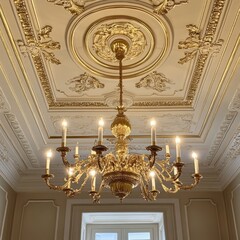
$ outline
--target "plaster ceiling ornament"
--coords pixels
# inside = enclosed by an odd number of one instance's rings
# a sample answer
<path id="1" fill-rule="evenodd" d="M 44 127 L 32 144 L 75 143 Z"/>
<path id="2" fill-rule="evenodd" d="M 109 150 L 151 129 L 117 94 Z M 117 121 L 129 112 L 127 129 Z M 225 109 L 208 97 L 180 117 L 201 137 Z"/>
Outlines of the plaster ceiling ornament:
<path id="1" fill-rule="evenodd" d="M 129 42 L 129 49 L 126 55 L 125 61 L 126 60 L 131 60 L 138 56 L 139 55 L 144 52 L 147 42 L 143 32 L 141 30 L 130 23 L 126 22 L 126 23 L 117 22 L 119 23 L 104 24 L 99 27 L 94 34 L 93 39 L 93 48 L 98 56 L 103 59 L 107 61 L 112 62 L 112 61 L 117 62 L 117 60 L 108 43 L 110 41 L 114 41 L 114 39 L 119 37 L 120 36 L 122 37 Z"/>
<path id="2" fill-rule="evenodd" d="M 137 83 L 134 85 L 138 88 L 144 88 L 156 90 L 158 92 L 163 92 L 171 88 L 166 84 L 174 84 L 171 80 L 167 79 L 165 75 L 161 73 L 155 71 L 144 77 Z"/>
<path id="3" fill-rule="evenodd" d="M 68 88 L 70 89 L 70 90 L 79 94 L 83 94 L 82 93 L 87 91 L 91 89 L 102 88 L 104 88 L 104 84 L 102 83 L 94 77 L 85 72 L 86 73 L 81 74 L 78 76 L 71 79 L 66 82 L 66 85 L 75 85 Z"/>
<path id="4" fill-rule="evenodd" d="M 45 59 L 46 60 L 54 64 L 60 64 L 61 62 L 56 58 L 54 53 L 50 50 L 53 50 L 60 49 L 60 43 L 52 40 L 50 36 L 51 30 L 52 32 L 52 27 L 48 25 L 46 25 L 41 29 L 37 35 L 37 39 L 32 38 L 32 39 L 27 42 L 26 44 L 21 40 L 17 40 L 21 53 L 25 54 L 29 53 L 34 57 L 40 55 L 38 54 L 42 54 Z"/>
<path id="5" fill-rule="evenodd" d="M 78 15 L 82 13 L 84 10 L 85 2 L 89 1 L 91 0 L 48 0 L 46 1 L 51 2 L 55 4 L 56 5 L 64 7 L 64 8 L 72 14 L 74 15 Z"/>
<path id="6" fill-rule="evenodd" d="M 3 113 L 5 112 L 9 112 L 11 108 L 9 103 L 6 98 L 1 88 L 0 89 L 0 113 L 3 112 Z"/>
<path id="7" fill-rule="evenodd" d="M 214 162 L 214 158 L 217 152 L 221 145 L 223 140 L 224 140 L 225 136 L 230 128 L 231 125 L 235 118 L 237 114 L 237 112 L 235 111 L 229 111 L 225 117 L 219 128 L 219 130 L 216 135 L 207 157 L 208 165 L 212 165 L 216 162 Z"/>
<path id="8" fill-rule="evenodd" d="M 235 92 L 233 97 L 229 105 L 228 109 L 231 111 L 235 111 L 240 112 L 240 89 L 237 89 Z"/>
<path id="9" fill-rule="evenodd" d="M 9 123 L 13 131 L 20 143 L 23 149 L 27 156 L 33 167 L 39 167 L 38 161 L 33 151 L 29 142 L 22 129 L 16 116 L 12 113 L 5 113 L 4 115 Z"/>
<path id="10" fill-rule="evenodd" d="M 104 96 L 105 100 L 105 102 L 108 107 L 115 108 L 118 106 L 118 100 L 119 102 L 117 95 L 116 97 L 116 92 L 120 91 L 119 90 L 119 86 L 115 91 L 109 93 Z M 124 91 L 124 97 L 123 102 L 124 106 L 126 106 L 128 108 L 132 106 L 134 101 L 134 95 L 127 91 Z"/>
<path id="11" fill-rule="evenodd" d="M 229 149 L 227 150 L 225 162 L 226 164 L 229 161 L 231 161 L 235 159 L 240 155 L 240 127 L 239 127 L 234 135 L 234 136 Z"/>
<path id="12" fill-rule="evenodd" d="M 9 153 L 5 144 L 5 143 L 1 137 L 0 142 L 0 161 L 7 162 L 9 161 Z"/>
<path id="13" fill-rule="evenodd" d="M 188 2 L 188 0 L 178 0 L 180 1 L 172 0 L 150 0 L 152 3 L 154 8 L 154 12 L 160 15 L 164 15 L 166 14 L 175 7 L 183 4 L 187 4 Z"/>
<path id="14" fill-rule="evenodd" d="M 178 61 L 178 63 L 183 64 L 189 61 L 194 58 L 197 54 L 197 53 L 210 55 L 208 54 L 215 54 L 219 52 L 223 43 L 223 39 L 220 39 L 215 42 L 211 41 L 211 39 L 206 36 L 206 37 L 201 38 L 201 33 L 198 27 L 192 24 L 190 24 L 186 26 L 189 32 L 189 37 L 185 39 L 187 40 L 181 41 L 179 42 L 178 47 L 180 49 L 189 49 L 192 51 L 188 51 L 184 52 L 185 56 Z"/>

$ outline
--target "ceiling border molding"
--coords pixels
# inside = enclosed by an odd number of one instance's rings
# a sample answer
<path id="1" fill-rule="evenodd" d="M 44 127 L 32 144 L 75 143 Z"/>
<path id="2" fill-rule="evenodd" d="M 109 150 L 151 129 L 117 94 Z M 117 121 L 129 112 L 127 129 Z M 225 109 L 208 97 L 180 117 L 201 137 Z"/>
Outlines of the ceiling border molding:
<path id="1" fill-rule="evenodd" d="M 187 37 L 185 41 L 180 41 L 178 45 L 178 49 L 191 49 L 190 51 L 186 51 L 184 52 L 185 56 L 178 61 L 179 64 L 183 64 L 193 59 L 198 53 L 203 54 L 213 55 L 214 54 L 219 53 L 220 50 L 224 41 L 223 39 L 219 39 L 213 43 L 210 38 L 209 40 L 207 37 L 201 38 L 201 31 L 196 25 L 192 24 L 188 24 L 186 27 L 189 33 L 189 37 Z"/>
<path id="2" fill-rule="evenodd" d="M 229 111 L 225 117 L 219 128 L 219 130 L 212 145 L 211 146 L 210 150 L 207 157 L 207 164 L 210 165 L 214 164 L 217 162 L 213 162 L 215 156 L 223 141 L 225 136 L 229 129 L 237 114 L 237 112 L 235 111 Z"/>
<path id="3" fill-rule="evenodd" d="M 235 92 L 233 97 L 228 107 L 229 110 L 231 111 L 235 111 L 240 112 L 240 89 L 237 89 Z"/>
<path id="4" fill-rule="evenodd" d="M 224 161 L 225 163 L 233 160 L 237 158 L 240 154 L 240 128 L 239 126 L 235 134 L 234 133 L 233 141 L 232 139 L 231 144 L 227 151 L 226 156 L 224 159 L 226 161 Z"/>
<path id="5" fill-rule="evenodd" d="M 11 107 L 4 94 L 1 88 L 0 89 L 0 113 L 9 112 L 11 108 Z"/>
<path id="6" fill-rule="evenodd" d="M 39 165 L 36 157 L 31 147 L 29 142 L 24 134 L 24 133 L 15 115 L 11 113 L 5 113 L 4 115 L 6 118 L 16 136 L 22 147 L 27 156 L 33 167 L 39 167 Z"/>
<path id="7" fill-rule="evenodd" d="M 187 94 L 185 99 L 181 100 L 164 100 L 151 102 L 149 101 L 135 101 L 132 106 L 134 108 L 148 107 L 175 106 L 180 106 L 191 107 L 196 94 L 197 90 L 209 53 L 205 53 L 203 54 L 199 54 L 198 58 L 197 58 L 192 77 Z M 36 56 L 32 56 L 33 62 L 41 83 L 49 108 L 72 107 L 94 107 L 100 108 L 107 107 L 107 103 L 90 101 L 77 102 L 56 101 L 51 90 L 49 80 L 47 74 L 41 54 L 37 54 Z M 207 39 L 209 43 L 213 43 L 216 31 L 226 0 L 215 0 L 212 7 L 209 19 L 205 33 L 203 39 Z M 27 43 L 30 43 L 34 38 L 36 42 L 36 39 L 34 33 L 33 28 L 27 9 L 26 4 L 24 0 L 14 0 L 15 7 L 24 33 Z"/>
<path id="8" fill-rule="evenodd" d="M 45 59 L 46 60 L 54 64 L 61 64 L 60 60 L 56 58 L 54 53 L 49 50 L 54 50 L 59 49 L 61 48 L 60 43 L 55 41 L 50 37 L 50 33 L 52 32 L 52 28 L 49 24 L 40 29 L 37 35 L 37 39 L 33 36 L 26 44 L 21 40 L 17 40 L 18 45 L 22 54 L 26 56 L 28 52 L 31 56 L 39 55 L 37 54 L 42 54 Z"/>
<path id="9" fill-rule="evenodd" d="M 164 15 L 166 14 L 171 10 L 177 6 L 184 4 L 186 4 L 190 1 L 186 0 L 181 0 L 177 2 L 174 0 L 162 0 L 161 2 L 154 0 L 149 0 L 152 2 L 154 10 L 154 12 L 158 14 L 159 15 Z"/>

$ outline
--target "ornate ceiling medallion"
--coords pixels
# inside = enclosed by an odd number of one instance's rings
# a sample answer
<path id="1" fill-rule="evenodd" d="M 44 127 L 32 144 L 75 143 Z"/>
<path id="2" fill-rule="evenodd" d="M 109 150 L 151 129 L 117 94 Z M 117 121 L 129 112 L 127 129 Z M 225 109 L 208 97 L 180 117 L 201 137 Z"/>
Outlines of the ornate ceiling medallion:
<path id="1" fill-rule="evenodd" d="M 111 49 L 110 50 L 111 42 L 115 39 L 119 37 L 119 36 L 124 39 L 129 43 L 129 49 L 126 54 L 125 60 L 131 60 L 143 53 L 147 43 L 146 39 L 143 32 L 138 28 L 137 28 L 130 23 L 126 22 L 127 23 L 117 22 L 118 23 L 104 24 L 98 28 L 93 37 L 93 47 L 99 57 L 105 60 L 110 62 L 115 61 L 117 62 L 115 55 Z"/>
<path id="2" fill-rule="evenodd" d="M 177 2 L 174 0 L 150 0 L 152 3 L 154 8 L 154 12 L 160 15 L 162 15 L 166 14 L 176 6 L 180 6 L 179 5 L 188 3 L 188 0 L 181 0 Z"/>
<path id="3" fill-rule="evenodd" d="M 75 77 L 72 79 L 68 80 L 66 84 L 69 85 L 71 85 L 71 87 L 69 87 L 70 90 L 75 92 L 79 94 L 83 94 L 82 93 L 87 91 L 91 89 L 102 88 L 104 88 L 104 84 L 102 83 L 94 77 L 90 75 L 85 72 L 84 74 L 80 74 L 79 76 Z"/>
<path id="4" fill-rule="evenodd" d="M 51 30 L 52 32 L 52 27 L 48 25 L 46 25 L 41 29 L 37 35 L 37 39 L 33 38 L 25 44 L 22 40 L 17 40 L 21 53 L 25 54 L 29 53 L 34 57 L 40 55 L 38 54 L 42 54 L 46 60 L 54 64 L 58 64 L 62 63 L 56 58 L 54 53 L 50 50 L 60 49 L 60 43 L 52 40 L 50 36 Z"/>
<path id="5" fill-rule="evenodd" d="M 138 88 L 139 88 L 143 87 L 147 89 L 151 89 L 155 90 L 159 92 L 163 92 L 171 88 L 166 85 L 169 84 L 174 84 L 171 80 L 167 79 L 165 75 L 161 73 L 158 73 L 155 71 L 142 78 L 139 82 L 134 85 Z"/>
<path id="6" fill-rule="evenodd" d="M 68 49 L 74 61 L 87 71 L 105 78 L 118 79 L 117 69 L 118 65 L 112 52 L 110 46 L 113 41 L 118 38 L 124 39 L 129 45 L 129 51 L 124 62 L 124 78 L 127 79 L 139 76 L 147 73 L 163 63 L 168 55 L 171 46 L 172 38 L 171 28 L 165 19 L 158 16 L 139 4 L 120 5 L 116 4 L 102 4 L 97 10 L 89 8 L 82 13 L 79 17 L 74 19 L 70 25 L 67 38 L 68 40 Z M 121 15 L 118 13 L 124 13 Z"/>
<path id="7" fill-rule="evenodd" d="M 197 53 L 204 54 L 211 54 L 218 53 L 224 41 L 223 39 L 220 39 L 215 42 L 212 42 L 210 38 L 207 37 L 201 38 L 200 33 L 201 35 L 201 33 L 198 27 L 192 24 L 190 24 L 186 26 L 189 32 L 189 37 L 187 37 L 185 41 L 180 41 L 178 47 L 180 49 L 191 49 L 193 50 L 184 52 L 185 56 L 186 57 L 181 58 L 178 63 L 183 64 L 189 61 L 194 58 L 197 54 Z"/>

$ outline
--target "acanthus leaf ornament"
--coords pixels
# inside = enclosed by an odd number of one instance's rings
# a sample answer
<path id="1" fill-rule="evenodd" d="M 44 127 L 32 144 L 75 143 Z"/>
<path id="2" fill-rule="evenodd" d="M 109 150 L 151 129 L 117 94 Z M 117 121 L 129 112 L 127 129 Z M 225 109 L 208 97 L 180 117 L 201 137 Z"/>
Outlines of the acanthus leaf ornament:
<path id="1" fill-rule="evenodd" d="M 154 71 L 143 78 L 137 83 L 134 85 L 138 88 L 144 87 L 145 88 L 150 89 L 148 88 L 155 90 L 159 92 L 163 92 L 170 88 L 166 85 L 169 84 L 174 84 L 171 80 L 167 79 L 165 75 L 161 73 L 156 73 L 158 72 Z"/>
<path id="2" fill-rule="evenodd" d="M 94 77 L 85 72 L 84 74 L 80 74 L 79 76 L 75 77 L 72 79 L 68 80 L 66 84 L 68 85 L 72 84 L 70 85 L 74 84 L 74 86 L 73 87 L 69 87 L 70 90 L 80 94 L 87 91 L 91 89 L 102 88 L 104 88 L 104 84 L 102 83 Z"/>
<path id="3" fill-rule="evenodd" d="M 51 37 L 50 36 L 51 30 L 52 32 L 52 27 L 48 25 L 46 25 L 41 29 L 37 35 L 37 39 L 33 39 L 26 44 L 21 40 L 17 41 L 21 52 L 24 54 L 29 53 L 34 57 L 42 53 L 42 54 L 46 60 L 52 62 L 50 63 L 59 64 L 62 63 L 56 58 L 54 53 L 50 50 L 60 49 L 60 43 L 56 41 L 53 41 Z"/>
<path id="4" fill-rule="evenodd" d="M 81 0 L 48 0 L 46 1 L 51 2 L 55 4 L 55 5 L 62 6 L 68 11 L 72 14 L 75 15 L 80 15 L 84 10 L 85 2 L 87 1 Z"/>
<path id="5" fill-rule="evenodd" d="M 187 4 L 188 2 L 188 0 L 182 0 L 177 2 L 176 0 L 150 0 L 152 3 L 154 8 L 154 12 L 160 15 L 164 15 L 166 14 L 176 6 L 178 6 L 182 4 Z"/>
<path id="6" fill-rule="evenodd" d="M 191 49 L 191 51 L 188 51 L 184 52 L 185 56 L 186 57 L 181 58 L 178 63 L 183 64 L 189 61 L 194 58 L 197 54 L 198 53 L 205 55 L 214 54 L 219 52 L 221 47 L 223 43 L 223 39 L 220 39 L 215 42 L 213 42 L 211 38 L 207 37 L 205 37 L 201 38 L 201 31 L 196 25 L 190 24 L 186 26 L 189 32 L 189 37 L 185 38 L 187 39 L 179 42 L 178 47 L 180 49 Z"/>

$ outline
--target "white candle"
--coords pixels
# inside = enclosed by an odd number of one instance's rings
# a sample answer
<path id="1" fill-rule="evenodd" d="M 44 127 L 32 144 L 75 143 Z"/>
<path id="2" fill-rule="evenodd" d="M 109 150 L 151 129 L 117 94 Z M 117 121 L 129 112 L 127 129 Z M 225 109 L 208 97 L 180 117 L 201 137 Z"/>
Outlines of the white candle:
<path id="1" fill-rule="evenodd" d="M 151 124 L 151 145 L 156 145 L 156 121 L 153 119 L 150 124 Z"/>
<path id="2" fill-rule="evenodd" d="M 98 144 L 101 145 L 102 145 L 103 141 L 103 130 L 104 122 L 102 118 L 99 120 L 98 135 Z"/>
<path id="3" fill-rule="evenodd" d="M 65 148 L 66 145 L 66 141 L 67 131 L 67 123 L 64 119 L 62 123 L 62 144 Z"/>
<path id="4" fill-rule="evenodd" d="M 78 141 L 75 148 L 75 155 L 78 155 L 79 154 L 79 150 Z"/>
<path id="5" fill-rule="evenodd" d="M 176 162 L 180 162 L 181 153 L 180 152 L 180 138 L 178 137 L 176 137 Z"/>
<path id="6" fill-rule="evenodd" d="M 150 173 L 152 185 L 152 191 L 155 191 L 156 189 L 155 177 L 155 173 L 156 172 L 152 171 Z"/>
<path id="7" fill-rule="evenodd" d="M 68 183 L 67 188 L 71 188 L 71 178 L 74 173 L 74 169 L 73 168 L 69 168 L 68 171 Z"/>
<path id="8" fill-rule="evenodd" d="M 91 187 L 91 191 L 95 191 L 96 187 L 96 172 L 94 169 L 90 171 L 90 175 L 92 176 Z"/>
<path id="9" fill-rule="evenodd" d="M 199 162 L 197 158 L 197 154 L 194 152 L 193 151 L 192 156 L 194 160 L 194 162 L 195 174 L 199 174 Z"/>
<path id="10" fill-rule="evenodd" d="M 174 175 L 177 175 L 178 173 L 177 167 L 174 166 Z"/>
<path id="11" fill-rule="evenodd" d="M 170 154 L 170 152 L 169 145 L 166 145 L 166 154 Z"/>
<path id="12" fill-rule="evenodd" d="M 52 156 L 52 152 L 50 149 L 47 153 L 46 166 L 46 174 L 49 174 L 50 172 L 50 161 Z"/>

